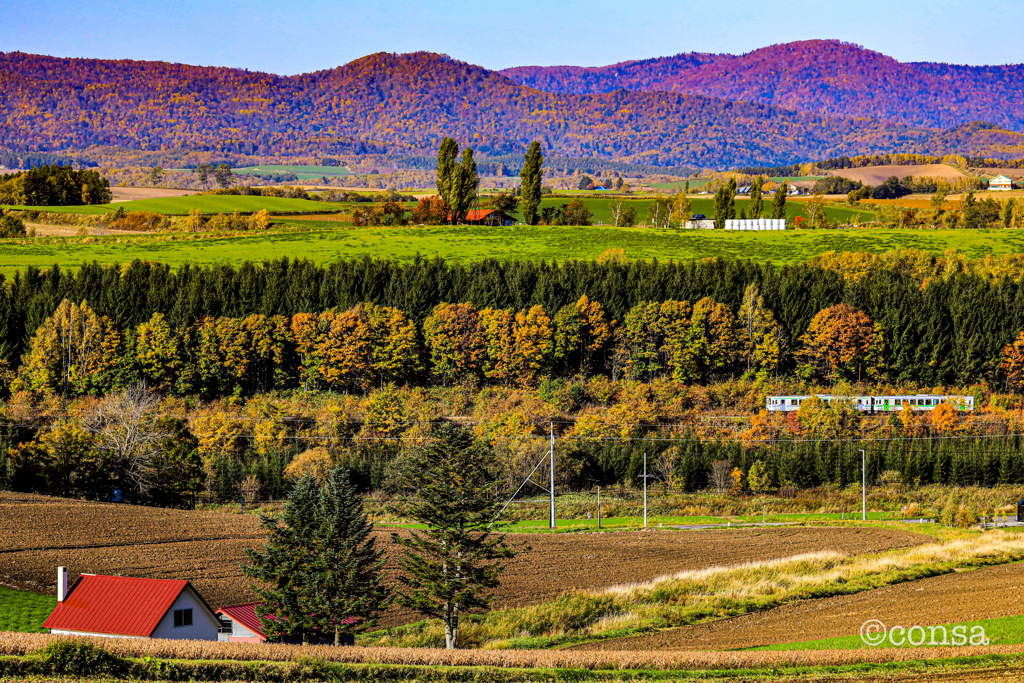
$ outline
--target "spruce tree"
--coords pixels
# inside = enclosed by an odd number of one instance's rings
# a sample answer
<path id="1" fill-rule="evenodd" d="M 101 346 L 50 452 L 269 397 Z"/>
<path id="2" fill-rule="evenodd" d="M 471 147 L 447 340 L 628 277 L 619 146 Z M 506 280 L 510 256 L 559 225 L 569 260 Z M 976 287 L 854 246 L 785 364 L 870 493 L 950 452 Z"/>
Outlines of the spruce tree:
<path id="1" fill-rule="evenodd" d="M 541 192 L 543 157 L 539 141 L 533 141 L 528 149 L 520 176 L 521 180 L 521 205 L 524 222 L 529 225 L 536 225 L 539 218 L 539 207 L 541 199 Z"/>
<path id="2" fill-rule="evenodd" d="M 784 182 L 776 189 L 773 201 L 772 215 L 773 219 L 784 219 L 786 216 L 786 199 L 788 191 L 788 184 Z"/>
<path id="3" fill-rule="evenodd" d="M 364 630 L 375 625 L 380 613 L 390 601 L 390 590 L 383 582 L 384 551 L 376 549 L 373 528 L 346 470 L 339 468 L 330 473 L 320 496 L 316 531 L 317 551 L 312 558 L 312 584 L 306 588 L 311 596 L 310 602 L 322 632 L 328 633 L 333 629 L 336 645 L 340 645 L 340 635 L 346 628 Z"/>
<path id="4" fill-rule="evenodd" d="M 436 428 L 428 445 L 410 455 L 400 479 L 403 494 L 394 510 L 400 517 L 424 524 L 425 531 L 411 530 L 408 536 L 392 534 L 393 539 L 403 550 L 400 566 L 404 574 L 399 579 L 405 590 L 399 593 L 397 602 L 426 616 L 444 621 L 446 649 L 458 647 L 460 617 L 467 612 L 488 609 L 491 604 L 487 590 L 496 588 L 505 565 L 502 560 L 513 557 L 514 551 L 506 545 L 503 535 L 494 533 L 491 526 L 500 508 L 501 501 L 495 490 L 496 459 L 490 449 L 475 440 L 469 432 L 454 423 L 445 422 Z"/>

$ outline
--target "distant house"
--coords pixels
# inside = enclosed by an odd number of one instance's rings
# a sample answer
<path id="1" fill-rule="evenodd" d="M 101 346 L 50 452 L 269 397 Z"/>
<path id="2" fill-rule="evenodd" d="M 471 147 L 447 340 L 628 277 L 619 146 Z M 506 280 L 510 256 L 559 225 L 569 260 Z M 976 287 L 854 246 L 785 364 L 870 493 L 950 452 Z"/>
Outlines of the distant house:
<path id="1" fill-rule="evenodd" d="M 470 225 L 510 226 L 515 224 L 515 219 L 511 216 L 495 209 L 474 209 L 468 211 L 464 223 Z"/>
<path id="2" fill-rule="evenodd" d="M 1013 181 L 1008 177 L 1004 175 L 1000 175 L 993 178 L 989 181 L 989 189 L 996 191 L 1008 191 L 1013 189 Z"/>
<path id="3" fill-rule="evenodd" d="M 261 603 L 248 603 L 223 607 L 215 611 L 222 624 L 220 640 L 226 642 L 266 642 L 267 638 L 255 609 Z M 341 645 L 354 645 L 354 637 L 350 634 L 341 634 Z M 329 638 L 323 637 L 310 639 L 310 643 L 334 643 L 333 636 Z M 282 639 L 282 642 L 301 642 L 301 637 Z M 356 618 L 348 618 L 342 625 L 350 625 L 356 623 Z"/>
<path id="4" fill-rule="evenodd" d="M 82 574 L 69 589 L 66 568 L 60 567 L 58 571 L 57 605 L 43 625 L 54 634 L 67 635 L 205 640 L 216 641 L 221 624 L 212 610 L 188 581 Z"/>

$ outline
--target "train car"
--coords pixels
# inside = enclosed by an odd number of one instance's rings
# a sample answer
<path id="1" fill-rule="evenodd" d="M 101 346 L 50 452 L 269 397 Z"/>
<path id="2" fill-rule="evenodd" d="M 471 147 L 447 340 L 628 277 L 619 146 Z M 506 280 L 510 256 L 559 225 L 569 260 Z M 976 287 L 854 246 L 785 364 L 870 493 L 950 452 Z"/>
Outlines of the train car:
<path id="1" fill-rule="evenodd" d="M 927 394 L 868 396 L 835 396 L 818 394 L 818 398 L 827 405 L 835 403 L 847 403 L 856 410 L 873 413 L 888 413 L 906 410 L 918 410 L 929 411 L 943 403 L 952 403 L 960 411 L 974 411 L 974 396 L 952 396 Z M 770 412 L 792 412 L 798 410 L 805 400 L 811 399 L 811 395 L 795 396 L 769 396 L 766 401 L 766 410 Z"/>

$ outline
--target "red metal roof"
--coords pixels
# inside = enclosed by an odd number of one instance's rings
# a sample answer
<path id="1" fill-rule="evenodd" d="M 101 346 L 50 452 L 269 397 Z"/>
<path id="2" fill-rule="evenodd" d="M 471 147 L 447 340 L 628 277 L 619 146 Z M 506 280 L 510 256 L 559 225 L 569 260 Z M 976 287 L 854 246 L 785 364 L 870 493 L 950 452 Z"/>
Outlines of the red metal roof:
<path id="1" fill-rule="evenodd" d="M 467 212 L 466 216 L 466 220 L 482 220 L 486 218 L 490 215 L 496 211 L 493 209 L 472 209 Z"/>
<path id="2" fill-rule="evenodd" d="M 151 635 L 179 595 L 188 585 L 188 581 L 93 575 L 81 575 L 73 585 L 63 603 L 59 603 L 44 624 L 45 628 L 73 631 L 147 637 Z"/>
<path id="3" fill-rule="evenodd" d="M 246 628 L 265 640 L 266 636 L 262 631 L 262 626 L 259 618 L 255 612 L 255 607 L 260 603 L 249 603 L 238 605 L 228 606 L 220 608 L 215 613 L 219 615 L 223 614 L 229 618 L 241 624 Z"/>
<path id="4" fill-rule="evenodd" d="M 266 635 L 263 633 L 261 621 L 255 611 L 255 608 L 262 603 L 249 603 L 222 607 L 215 611 L 218 615 L 223 614 L 229 618 L 240 623 L 249 630 L 261 638 L 266 639 Z M 358 619 L 354 617 L 348 617 L 341 622 L 341 625 L 351 625 L 357 623 Z M 269 616 L 270 619 L 276 619 L 275 617 Z"/>

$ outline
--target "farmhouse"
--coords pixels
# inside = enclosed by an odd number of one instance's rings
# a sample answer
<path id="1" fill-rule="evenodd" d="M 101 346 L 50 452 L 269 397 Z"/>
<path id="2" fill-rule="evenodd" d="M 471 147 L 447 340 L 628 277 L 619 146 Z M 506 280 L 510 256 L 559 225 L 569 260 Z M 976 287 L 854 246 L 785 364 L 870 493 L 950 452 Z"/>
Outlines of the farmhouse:
<path id="1" fill-rule="evenodd" d="M 989 181 L 989 189 L 996 191 L 1008 191 L 1013 189 L 1013 183 L 1011 179 L 1004 175 L 1000 175 L 993 178 Z"/>
<path id="2" fill-rule="evenodd" d="M 248 603 L 223 607 L 215 611 L 222 625 L 219 640 L 226 642 L 266 642 L 267 638 L 255 609 L 261 603 Z M 354 645 L 354 636 L 350 634 L 342 634 L 340 645 Z M 323 643 L 334 642 L 322 637 L 312 637 L 309 642 Z M 301 637 L 282 639 L 282 642 L 301 643 Z M 351 617 L 343 621 L 343 625 L 350 625 L 355 623 L 356 619 Z"/>
<path id="3" fill-rule="evenodd" d="M 497 210 L 491 209 L 474 209 L 468 211 L 464 223 L 470 225 L 507 226 L 515 225 L 515 219 L 507 214 Z"/>
<path id="4" fill-rule="evenodd" d="M 221 624 L 212 610 L 186 580 L 170 580 L 82 574 L 69 589 L 66 567 L 58 567 L 58 605 L 43 624 L 52 634 L 142 638 L 217 640 Z"/>

